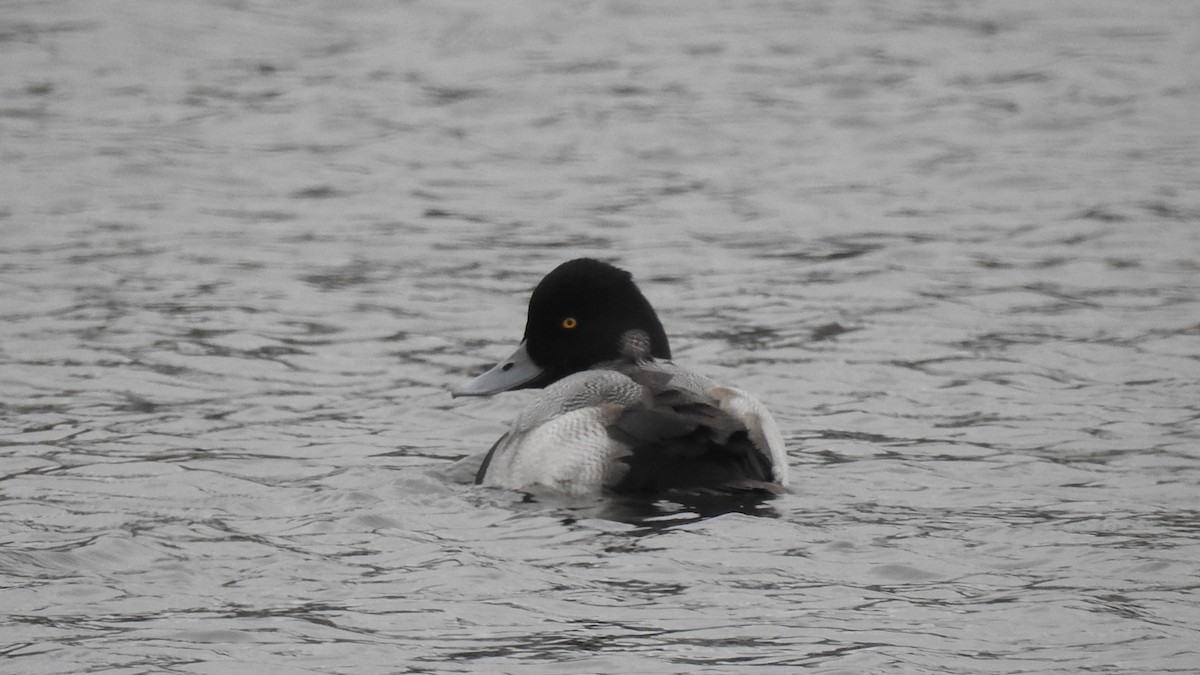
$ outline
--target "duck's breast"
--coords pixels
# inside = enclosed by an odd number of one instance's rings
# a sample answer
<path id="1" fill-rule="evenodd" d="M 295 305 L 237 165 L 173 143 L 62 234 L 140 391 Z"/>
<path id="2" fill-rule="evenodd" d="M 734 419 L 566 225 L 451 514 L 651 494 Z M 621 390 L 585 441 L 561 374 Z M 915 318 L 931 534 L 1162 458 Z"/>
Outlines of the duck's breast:
<path id="1" fill-rule="evenodd" d="M 578 495 L 596 491 L 621 479 L 626 467 L 620 460 L 628 454 L 628 448 L 608 435 L 607 428 L 623 413 L 623 408 L 615 404 L 603 404 L 570 411 L 526 431 L 513 431 L 503 437 L 489 456 L 481 484 L 512 489 L 537 491 L 539 487 L 555 493 Z"/>
<path id="2" fill-rule="evenodd" d="M 619 481 L 628 467 L 621 459 L 629 453 L 628 447 L 610 436 L 608 429 L 629 407 L 640 402 L 646 395 L 642 387 L 621 373 L 605 370 L 577 373 L 547 387 L 537 399 L 519 415 L 509 432 L 497 442 L 485 459 L 477 478 L 479 484 L 515 489 L 536 489 L 539 485 L 554 492 L 576 495 L 595 491 Z"/>

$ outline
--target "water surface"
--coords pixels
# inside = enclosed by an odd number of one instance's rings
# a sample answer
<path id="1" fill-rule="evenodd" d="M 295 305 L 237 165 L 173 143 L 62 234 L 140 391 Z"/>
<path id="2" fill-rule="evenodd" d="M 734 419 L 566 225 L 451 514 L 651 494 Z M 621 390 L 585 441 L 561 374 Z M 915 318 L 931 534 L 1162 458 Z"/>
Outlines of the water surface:
<path id="1" fill-rule="evenodd" d="M 164 672 L 794 673 L 967 673 L 1194 672 L 1200 650 L 1200 118 L 1200 11 L 1189 3 L 1059 2 L 477 3 L 70 0 L 6 5 L 0 17 L 0 671 L 25 673 Z M 776 413 L 791 450 L 794 491 L 759 509 L 712 515 L 671 504 L 537 502 L 460 483 L 461 461 L 485 451 L 530 394 L 452 402 L 447 390 L 506 354 L 520 335 L 528 290 L 553 265 L 586 254 L 630 268 L 662 316 L 680 363 L 760 394 Z"/>

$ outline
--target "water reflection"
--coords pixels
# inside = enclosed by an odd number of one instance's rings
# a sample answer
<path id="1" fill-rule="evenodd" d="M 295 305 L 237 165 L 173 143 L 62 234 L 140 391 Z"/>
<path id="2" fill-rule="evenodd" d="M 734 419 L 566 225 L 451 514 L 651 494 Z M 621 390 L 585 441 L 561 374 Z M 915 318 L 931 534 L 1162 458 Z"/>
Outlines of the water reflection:
<path id="1" fill-rule="evenodd" d="M 677 526 L 692 525 L 708 519 L 734 513 L 760 517 L 777 518 L 781 515 L 769 505 L 775 495 L 748 494 L 733 496 L 711 496 L 695 495 L 657 499 L 620 496 L 605 497 L 597 503 L 586 506 L 568 508 L 570 515 L 562 519 L 565 525 L 584 518 L 599 518 L 635 526 L 635 534 L 653 534 Z"/>
<path id="2" fill-rule="evenodd" d="M 472 455 L 436 469 L 430 474 L 440 479 L 457 483 L 486 494 L 493 494 L 519 512 L 557 517 L 565 526 L 589 519 L 599 519 L 634 526 L 633 534 L 650 534 L 676 526 L 695 524 L 707 519 L 732 514 L 772 518 L 778 518 L 781 514 L 771 506 L 777 495 L 756 492 L 708 494 L 683 493 L 652 497 L 604 494 L 581 497 L 511 493 L 501 490 L 473 486 L 474 476 L 483 456 Z"/>

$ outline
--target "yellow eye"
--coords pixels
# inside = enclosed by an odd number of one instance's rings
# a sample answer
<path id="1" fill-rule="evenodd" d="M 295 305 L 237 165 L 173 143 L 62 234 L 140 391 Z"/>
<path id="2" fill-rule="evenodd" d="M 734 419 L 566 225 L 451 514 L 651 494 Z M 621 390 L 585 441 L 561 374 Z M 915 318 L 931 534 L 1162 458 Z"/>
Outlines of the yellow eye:
<path id="1" fill-rule="evenodd" d="M 577 320 L 573 317 L 568 317 L 563 320 L 561 324 L 562 328 L 570 330 L 575 328 L 578 324 Z"/>

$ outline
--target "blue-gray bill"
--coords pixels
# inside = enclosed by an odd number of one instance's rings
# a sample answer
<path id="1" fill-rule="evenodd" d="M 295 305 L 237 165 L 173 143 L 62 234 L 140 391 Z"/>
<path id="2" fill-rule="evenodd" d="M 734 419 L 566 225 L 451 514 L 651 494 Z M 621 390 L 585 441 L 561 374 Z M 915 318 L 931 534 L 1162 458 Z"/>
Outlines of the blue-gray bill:
<path id="1" fill-rule="evenodd" d="M 543 369 L 533 362 L 526 349 L 526 344 L 523 340 L 511 355 L 484 373 L 452 390 L 452 397 L 473 396 L 487 396 L 521 387 L 533 381 L 543 374 Z"/>

